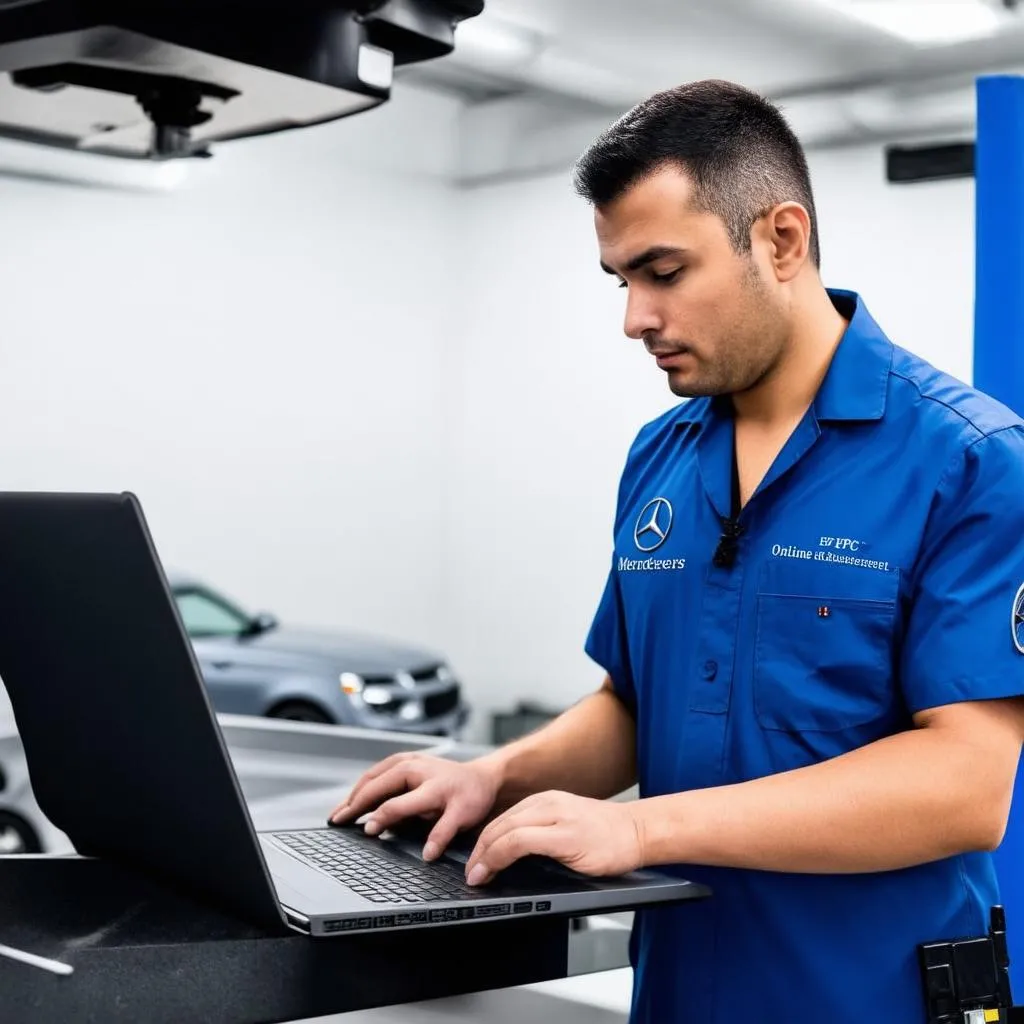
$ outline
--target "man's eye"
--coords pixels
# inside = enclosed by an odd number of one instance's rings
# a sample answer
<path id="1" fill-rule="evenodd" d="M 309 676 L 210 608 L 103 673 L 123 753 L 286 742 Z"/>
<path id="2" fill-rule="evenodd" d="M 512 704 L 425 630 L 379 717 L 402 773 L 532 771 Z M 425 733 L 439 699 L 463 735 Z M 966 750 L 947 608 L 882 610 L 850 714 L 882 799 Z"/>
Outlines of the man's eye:
<path id="1" fill-rule="evenodd" d="M 651 279 L 655 284 L 668 285 L 675 283 L 683 272 L 683 267 L 666 274 L 661 274 L 651 271 L 650 274 Z M 628 288 L 629 286 L 627 281 L 620 278 L 618 288 Z"/>

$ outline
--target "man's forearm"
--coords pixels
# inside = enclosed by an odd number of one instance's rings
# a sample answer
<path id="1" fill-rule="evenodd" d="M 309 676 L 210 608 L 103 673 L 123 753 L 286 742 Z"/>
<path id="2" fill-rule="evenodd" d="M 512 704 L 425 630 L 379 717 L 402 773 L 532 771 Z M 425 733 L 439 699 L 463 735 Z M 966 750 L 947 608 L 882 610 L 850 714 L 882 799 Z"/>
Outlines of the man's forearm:
<path id="1" fill-rule="evenodd" d="M 496 770 L 501 783 L 496 811 L 501 811 L 537 792 L 560 790 L 603 800 L 630 788 L 636 780 L 635 721 L 606 681 L 605 687 L 581 701 L 540 730 L 481 758 L 478 762 Z"/>
<path id="2" fill-rule="evenodd" d="M 648 865 L 686 863 L 786 872 L 845 873 L 895 870 L 977 849 L 990 849 L 1000 841 L 999 821 L 1005 821 L 1011 795 L 1003 777 L 989 771 L 978 747 L 954 740 L 941 730 L 917 729 L 887 738 L 831 760 L 804 768 L 743 783 L 639 801 L 634 805 Z"/>

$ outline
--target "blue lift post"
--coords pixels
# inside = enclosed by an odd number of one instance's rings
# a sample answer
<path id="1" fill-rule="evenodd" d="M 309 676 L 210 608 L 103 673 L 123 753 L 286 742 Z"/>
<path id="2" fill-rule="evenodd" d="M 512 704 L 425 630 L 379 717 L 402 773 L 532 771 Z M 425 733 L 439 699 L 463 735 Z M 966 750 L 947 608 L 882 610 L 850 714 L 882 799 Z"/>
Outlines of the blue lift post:
<path id="1" fill-rule="evenodd" d="M 976 271 L 974 369 L 974 385 L 1024 417 L 1024 78 L 1013 76 L 986 76 L 977 81 L 976 213 Z M 1006 837 L 995 858 L 1006 915 L 1012 989 L 1019 1001 L 1024 990 L 1024 769 L 1018 771 L 1014 804 Z M 1007 617 L 1009 623 L 1012 595 L 1007 595 Z"/>

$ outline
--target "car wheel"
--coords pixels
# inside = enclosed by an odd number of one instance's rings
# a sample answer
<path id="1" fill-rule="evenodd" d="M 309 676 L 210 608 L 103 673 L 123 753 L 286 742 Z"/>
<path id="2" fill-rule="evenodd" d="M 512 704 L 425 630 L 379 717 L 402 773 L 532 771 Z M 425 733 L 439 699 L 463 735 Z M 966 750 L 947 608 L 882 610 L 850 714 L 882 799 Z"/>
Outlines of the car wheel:
<path id="1" fill-rule="evenodd" d="M 268 717 L 293 721 L 323 724 L 332 724 L 332 719 L 319 708 L 309 703 L 301 701 L 291 701 L 280 705 L 270 711 Z"/>
<path id="2" fill-rule="evenodd" d="M 21 817 L 8 812 L 0 811 L 0 855 L 33 854 L 43 852 L 41 843 L 37 834 L 30 824 Z"/>

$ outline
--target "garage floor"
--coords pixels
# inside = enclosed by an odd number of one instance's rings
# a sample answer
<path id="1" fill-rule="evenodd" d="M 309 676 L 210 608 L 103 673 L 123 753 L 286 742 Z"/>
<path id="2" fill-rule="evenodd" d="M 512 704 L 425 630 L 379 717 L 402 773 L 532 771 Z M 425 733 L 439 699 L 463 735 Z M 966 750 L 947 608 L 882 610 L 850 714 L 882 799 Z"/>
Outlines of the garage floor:
<path id="1" fill-rule="evenodd" d="M 539 1024 L 626 1024 L 628 1014 L 527 990 L 513 989 L 385 1008 L 317 1019 L 316 1024 L 432 1024 L 463 1024 L 469 1020 L 486 1024 L 521 1024 L 525 1021 Z"/>

